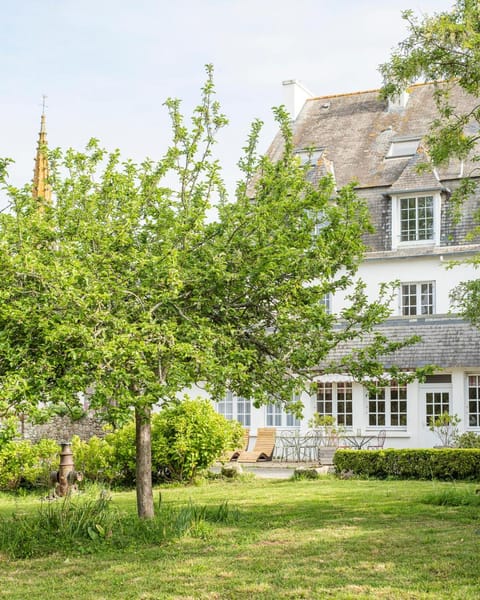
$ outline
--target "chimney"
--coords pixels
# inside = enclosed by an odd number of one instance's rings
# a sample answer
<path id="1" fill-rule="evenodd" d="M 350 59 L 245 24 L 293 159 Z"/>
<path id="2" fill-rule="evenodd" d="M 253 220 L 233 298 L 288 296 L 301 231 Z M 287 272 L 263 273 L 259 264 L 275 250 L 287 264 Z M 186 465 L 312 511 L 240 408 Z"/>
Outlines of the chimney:
<path id="1" fill-rule="evenodd" d="M 295 120 L 300 112 L 306 100 L 313 97 L 313 95 L 302 83 L 297 80 L 287 80 L 282 82 L 284 89 L 284 103 L 291 116 L 291 120 Z"/>

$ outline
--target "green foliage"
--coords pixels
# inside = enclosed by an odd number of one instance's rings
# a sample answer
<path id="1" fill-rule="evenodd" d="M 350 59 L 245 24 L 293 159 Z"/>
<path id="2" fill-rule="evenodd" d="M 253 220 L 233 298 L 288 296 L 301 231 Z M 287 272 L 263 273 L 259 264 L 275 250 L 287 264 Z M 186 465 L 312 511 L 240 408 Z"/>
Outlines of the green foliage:
<path id="1" fill-rule="evenodd" d="M 419 479 L 460 480 L 480 480 L 480 450 L 474 449 L 460 449 L 446 448 L 444 449 L 389 449 L 376 451 L 350 450 L 337 450 L 334 456 L 334 465 L 337 473 L 351 472 L 355 475 L 378 478 Z"/>
<path id="2" fill-rule="evenodd" d="M 118 468 L 119 462 L 115 454 L 116 447 L 104 439 L 100 439 L 95 436 L 91 437 L 88 441 L 83 441 L 77 436 L 73 436 L 72 441 L 72 446 L 73 458 L 76 471 L 81 472 L 88 481 L 108 484 L 121 483 L 121 473 Z M 134 439 L 129 442 L 134 449 Z"/>
<path id="3" fill-rule="evenodd" d="M 207 400 L 194 400 L 186 399 L 174 406 L 164 408 L 153 417 L 152 438 L 152 460 L 154 467 L 169 478 L 180 481 L 190 481 L 199 473 L 211 466 L 227 449 L 238 447 L 243 435 L 243 429 L 237 421 L 229 421 L 215 412 L 211 402 Z"/>
<path id="4" fill-rule="evenodd" d="M 52 470 L 58 468 L 59 455 L 60 449 L 58 444 L 52 440 L 46 439 L 34 444 L 27 440 L 7 442 L 0 449 L 0 490 L 16 490 L 22 487 L 40 486 L 46 488 L 49 483 L 49 475 Z"/>
<path id="5" fill-rule="evenodd" d="M 429 157 L 434 166 L 446 165 L 452 159 L 464 161 L 466 165 L 464 177 L 449 199 L 454 222 L 460 220 L 463 205 L 477 189 L 479 152 L 480 103 L 476 100 L 480 95 L 480 4 L 475 0 L 457 0 L 450 11 L 417 18 L 410 9 L 402 14 L 409 28 L 409 36 L 400 43 L 387 62 L 379 67 L 385 81 L 382 93 L 383 97 L 391 97 L 408 88 L 411 83 L 420 80 L 435 82 L 435 99 L 439 115 L 433 122 L 424 142 L 428 148 Z M 450 295 L 453 306 L 457 312 L 476 325 L 480 325 L 479 280 L 472 280 L 461 283 Z M 471 96 L 467 105 L 452 98 L 451 90 L 456 86 Z M 477 206 L 474 216 L 475 224 L 467 235 L 471 239 L 480 236 L 480 215 Z M 475 256 L 459 262 L 471 263 L 478 268 L 479 258 Z"/>
<path id="6" fill-rule="evenodd" d="M 0 422 L 0 448 L 5 444 L 13 440 L 17 435 L 18 424 L 18 420 L 13 416 L 5 418 Z"/>
<path id="7" fill-rule="evenodd" d="M 55 150 L 49 154 L 54 203 L 38 205 L 29 188 L 19 189 L 3 184 L 11 200 L 10 212 L 0 213 L 0 388 L 0 412 L 37 413 L 40 399 L 73 413 L 78 411 L 78 392 L 89 389 L 90 408 L 103 411 L 108 422 L 118 424 L 131 416 L 132 408 L 146 435 L 138 435 L 138 457 L 149 457 L 150 409 L 158 402 L 175 404 L 179 392 L 203 381 L 214 399 L 222 398 L 226 388 L 259 404 L 275 401 L 292 404 L 293 393 L 308 386 L 309 372 L 340 343 L 360 337 L 389 315 L 390 291 L 382 288 L 378 301 L 368 302 L 364 283 L 357 282 L 357 270 L 365 251 L 364 234 L 372 230 L 365 201 L 358 198 L 353 183 L 337 190 L 331 177 L 312 185 L 295 155 L 289 117 L 283 109 L 274 110 L 284 141 L 281 160 L 258 155 L 257 146 L 261 123 L 255 122 L 240 165 L 244 175 L 231 201 L 227 198 L 214 150 L 217 132 L 227 123 L 215 98 L 212 67 L 208 66 L 206 81 L 189 125 L 185 123 L 178 100 L 166 100 L 172 124 L 172 144 L 159 161 L 147 160 L 139 164 L 122 159 L 118 151 L 109 153 L 93 138 L 84 151 Z M 174 450 L 163 449 L 161 458 L 173 466 L 174 477 L 190 477 L 209 462 L 222 441 L 210 450 L 199 445 L 189 454 L 177 439 Z M 385 372 L 375 357 L 402 346 L 377 334 L 369 347 L 342 365 L 358 377 Z M 346 326 L 340 330 L 321 304 L 324 295 L 353 287 L 348 306 L 340 315 Z M 134 475 L 129 446 L 115 447 L 115 453 L 128 468 L 122 475 L 127 480 Z M 140 496 L 147 499 L 153 514 L 148 473 L 137 479 Z M 311 236 L 319 212 L 329 225 Z M 215 201 L 218 217 L 212 221 L 209 210 Z M 138 461 L 144 472 L 149 460 Z"/>
<path id="8" fill-rule="evenodd" d="M 470 431 L 464 433 L 457 437 L 456 442 L 456 446 L 459 448 L 480 448 L 480 435 Z"/>
<path id="9" fill-rule="evenodd" d="M 461 421 L 457 414 L 451 415 L 445 412 L 440 415 L 436 416 L 431 422 L 429 426 L 430 431 L 434 432 L 440 440 L 442 446 L 447 447 L 452 446 L 458 436 L 458 425 Z"/>

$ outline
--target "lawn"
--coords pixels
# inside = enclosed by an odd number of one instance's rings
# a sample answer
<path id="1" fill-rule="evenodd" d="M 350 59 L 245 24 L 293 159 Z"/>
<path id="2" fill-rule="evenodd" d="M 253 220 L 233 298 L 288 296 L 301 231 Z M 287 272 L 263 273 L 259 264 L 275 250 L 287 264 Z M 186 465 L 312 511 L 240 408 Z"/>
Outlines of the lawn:
<path id="1" fill-rule="evenodd" d="M 62 599 L 281 599 L 347 598 L 424 599 L 478 599 L 480 595 L 480 509 L 478 505 L 444 506 L 425 502 L 426 498 L 452 492 L 465 499 L 475 498 L 475 484 L 426 482 L 343 480 L 327 478 L 318 480 L 257 480 L 238 482 L 213 481 L 190 487 L 166 487 L 161 490 L 162 511 L 190 503 L 216 507 L 227 499 L 234 520 L 221 523 L 206 522 L 181 538 L 161 544 L 132 545 L 120 548 L 108 543 L 95 553 L 63 552 L 35 559 L 14 560 L 0 554 L 0 598 L 9 600 Z M 33 510 L 40 503 L 36 497 L 14 498 L 3 494 L 0 498 L 0 515 Z M 114 493 L 114 502 L 122 511 L 135 512 L 135 498 L 132 492 Z"/>

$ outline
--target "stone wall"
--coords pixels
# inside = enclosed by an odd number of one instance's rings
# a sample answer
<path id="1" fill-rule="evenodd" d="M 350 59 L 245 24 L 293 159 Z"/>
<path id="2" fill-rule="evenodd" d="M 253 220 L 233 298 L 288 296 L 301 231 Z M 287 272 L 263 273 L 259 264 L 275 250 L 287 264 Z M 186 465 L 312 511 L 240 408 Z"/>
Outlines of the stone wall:
<path id="1" fill-rule="evenodd" d="M 74 434 L 78 436 L 82 439 L 86 441 L 95 436 L 103 438 L 106 434 L 103 428 L 104 424 L 99 419 L 92 416 L 85 416 L 78 420 L 73 421 L 67 416 L 54 416 L 49 422 L 41 425 L 32 425 L 31 423 L 25 422 L 22 428 L 22 437 L 36 442 L 44 438 L 52 439 L 58 442 L 69 442 Z"/>

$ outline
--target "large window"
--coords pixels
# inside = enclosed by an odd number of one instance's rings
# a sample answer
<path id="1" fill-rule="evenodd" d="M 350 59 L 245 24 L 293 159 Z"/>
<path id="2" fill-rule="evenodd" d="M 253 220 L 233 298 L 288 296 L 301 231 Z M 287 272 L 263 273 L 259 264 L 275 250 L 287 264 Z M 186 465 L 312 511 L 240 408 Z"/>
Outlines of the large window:
<path id="1" fill-rule="evenodd" d="M 388 427 L 407 427 L 407 390 L 406 385 L 401 385 L 393 383 L 392 385 L 369 391 L 368 408 L 368 412 L 369 426 Z"/>
<path id="2" fill-rule="evenodd" d="M 432 314 L 435 312 L 434 307 L 434 282 L 417 282 L 415 283 L 402 283 L 400 290 L 400 313 L 405 316 L 412 315 L 421 315 Z"/>
<path id="3" fill-rule="evenodd" d="M 330 382 L 319 382 L 317 385 L 317 393 L 316 410 L 320 416 L 334 416 L 337 424 L 346 427 L 352 427 L 353 421 L 352 398 L 352 384 L 349 382 L 340 382 L 336 383 Z"/>
<path id="4" fill-rule="evenodd" d="M 421 196 L 417 197 L 400 198 L 400 241 L 404 242 L 433 240 L 434 236 L 434 203 L 433 196 Z"/>
<path id="5" fill-rule="evenodd" d="M 480 375 L 478 374 L 468 376 L 468 425 L 471 427 L 480 427 Z"/>
<path id="6" fill-rule="evenodd" d="M 225 397 L 222 401 L 218 402 L 216 408 L 218 413 L 221 414 L 230 420 L 236 419 L 245 427 L 249 427 L 251 424 L 251 400 L 237 396 L 228 391 Z"/>

